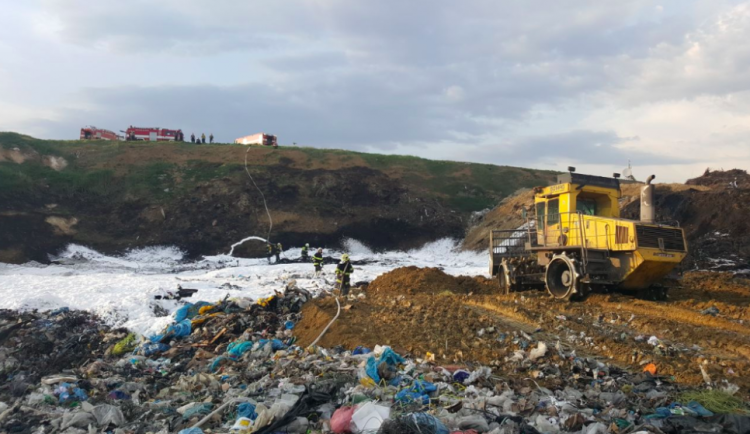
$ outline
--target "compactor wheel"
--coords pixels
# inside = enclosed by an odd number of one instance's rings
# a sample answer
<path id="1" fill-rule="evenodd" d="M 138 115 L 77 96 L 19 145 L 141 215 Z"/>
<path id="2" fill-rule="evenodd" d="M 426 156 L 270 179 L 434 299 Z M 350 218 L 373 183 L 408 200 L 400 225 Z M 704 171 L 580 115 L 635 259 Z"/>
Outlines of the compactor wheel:
<path id="1" fill-rule="evenodd" d="M 509 294 L 516 290 L 514 270 L 514 267 L 506 261 L 503 261 L 499 268 L 498 273 L 498 278 L 501 291 L 502 294 Z"/>
<path id="2" fill-rule="evenodd" d="M 546 267 L 545 280 L 546 289 L 554 298 L 562 300 L 568 300 L 572 297 L 581 293 L 580 273 L 576 259 L 569 257 L 564 253 L 563 254 L 555 255 Z"/>

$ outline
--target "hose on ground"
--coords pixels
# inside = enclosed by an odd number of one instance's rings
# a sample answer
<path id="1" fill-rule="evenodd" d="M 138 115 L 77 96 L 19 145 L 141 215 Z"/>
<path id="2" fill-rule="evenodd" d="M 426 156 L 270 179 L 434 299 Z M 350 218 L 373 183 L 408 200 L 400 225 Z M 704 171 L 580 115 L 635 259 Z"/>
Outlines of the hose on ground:
<path id="1" fill-rule="evenodd" d="M 320 334 L 308 347 L 308 348 L 313 346 L 317 344 L 317 343 L 327 331 L 340 315 L 341 307 L 339 302 L 338 297 L 335 298 L 337 305 L 337 313 L 334 317 L 323 330 Z"/>

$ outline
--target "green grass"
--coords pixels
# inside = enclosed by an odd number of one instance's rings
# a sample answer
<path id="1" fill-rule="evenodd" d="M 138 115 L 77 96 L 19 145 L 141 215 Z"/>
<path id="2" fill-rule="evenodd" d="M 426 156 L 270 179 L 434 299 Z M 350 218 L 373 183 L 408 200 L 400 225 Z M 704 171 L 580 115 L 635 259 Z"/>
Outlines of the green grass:
<path id="1" fill-rule="evenodd" d="M 245 146 L 231 144 L 195 145 L 187 143 L 176 146 L 171 143 L 41 140 L 14 133 L 0 133 L 0 145 L 5 149 L 19 148 L 24 153 L 34 152 L 37 157 L 24 163 L 0 162 L 0 198 L 22 197 L 46 191 L 62 198 L 92 197 L 104 201 L 117 201 L 127 194 L 149 201 L 165 202 L 189 194 L 197 185 L 228 177 L 244 177 L 244 164 L 240 161 L 219 162 L 202 160 L 198 157 L 178 164 L 172 161 L 154 161 L 121 162 L 118 158 L 130 149 L 147 149 L 159 147 L 169 155 L 180 155 L 181 149 L 190 150 L 191 155 L 209 155 L 228 146 Z M 276 177 L 274 181 L 277 186 L 299 185 L 303 189 L 307 187 L 300 181 L 304 167 L 328 167 L 335 159 L 335 167 L 340 167 L 342 162 L 365 166 L 398 177 L 399 182 L 412 194 L 440 202 L 454 210 L 467 213 L 491 207 L 520 188 L 546 184 L 546 180 L 553 178 L 554 172 L 484 164 L 432 160 L 406 155 L 383 155 L 335 149 L 284 146 L 278 149 L 262 148 L 263 152 L 255 153 L 256 162 L 251 160 L 251 171 L 262 179 L 270 177 L 279 166 L 284 166 L 285 177 Z M 63 156 L 68 162 L 68 167 L 58 172 L 41 164 L 39 156 Z M 307 158 L 300 167 L 291 152 L 304 154 Z M 91 166 L 109 167 L 113 170 L 95 169 Z"/>
<path id="2" fill-rule="evenodd" d="M 683 393 L 680 397 L 680 401 L 684 404 L 688 404 L 692 401 L 697 402 L 710 411 L 717 414 L 737 414 L 750 415 L 750 406 L 740 398 L 720 390 L 694 390 Z"/>

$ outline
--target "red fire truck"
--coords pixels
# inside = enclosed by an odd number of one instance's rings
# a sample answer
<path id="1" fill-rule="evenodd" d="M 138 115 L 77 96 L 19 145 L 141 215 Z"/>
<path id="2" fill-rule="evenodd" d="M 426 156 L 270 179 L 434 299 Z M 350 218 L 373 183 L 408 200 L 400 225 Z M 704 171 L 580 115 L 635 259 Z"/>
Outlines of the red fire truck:
<path id="1" fill-rule="evenodd" d="M 122 136 L 119 136 L 114 132 L 104 129 L 99 129 L 93 126 L 88 126 L 81 128 L 80 135 L 80 140 L 120 140 Z"/>
<path id="2" fill-rule="evenodd" d="M 159 128 L 135 127 L 131 125 L 124 133 L 126 134 L 126 141 L 133 141 L 141 140 L 145 141 L 184 141 L 184 133 L 180 130 L 175 130 Z"/>

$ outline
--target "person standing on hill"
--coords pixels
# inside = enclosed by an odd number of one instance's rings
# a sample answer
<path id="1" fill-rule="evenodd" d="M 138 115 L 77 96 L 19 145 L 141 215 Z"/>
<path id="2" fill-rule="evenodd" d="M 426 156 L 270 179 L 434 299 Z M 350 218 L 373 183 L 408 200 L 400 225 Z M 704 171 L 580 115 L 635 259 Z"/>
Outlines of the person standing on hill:
<path id="1" fill-rule="evenodd" d="M 271 259 L 273 252 L 273 246 L 271 243 L 267 243 L 267 259 L 269 264 L 271 263 Z"/>
<path id="2" fill-rule="evenodd" d="M 191 133 L 191 143 L 195 143 L 195 134 L 193 133 Z"/>
<path id="3" fill-rule="evenodd" d="M 345 296 L 348 295 L 350 287 L 350 276 L 353 271 L 353 266 L 351 265 L 349 255 L 345 253 L 341 258 L 341 262 L 337 266 L 336 273 L 337 279 L 336 281 L 341 295 Z"/>
<path id="4" fill-rule="evenodd" d="M 201 138 L 201 143 L 204 144 L 206 143 L 206 137 L 204 133 L 202 133 Z"/>
<path id="5" fill-rule="evenodd" d="M 314 255 L 313 254 L 312 260 L 315 270 L 315 277 L 319 277 L 322 271 L 323 264 L 324 260 L 323 255 L 323 249 L 319 248 Z"/>
<path id="6" fill-rule="evenodd" d="M 210 143 L 213 144 L 214 142 L 214 137 L 212 133 L 211 133 L 209 137 Z"/>
<path id="7" fill-rule="evenodd" d="M 302 247 L 301 252 L 301 259 L 305 261 L 307 260 L 309 256 L 308 253 L 309 247 L 309 243 L 307 243 Z"/>

